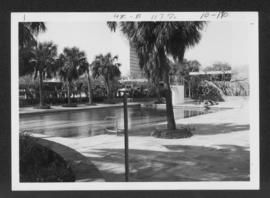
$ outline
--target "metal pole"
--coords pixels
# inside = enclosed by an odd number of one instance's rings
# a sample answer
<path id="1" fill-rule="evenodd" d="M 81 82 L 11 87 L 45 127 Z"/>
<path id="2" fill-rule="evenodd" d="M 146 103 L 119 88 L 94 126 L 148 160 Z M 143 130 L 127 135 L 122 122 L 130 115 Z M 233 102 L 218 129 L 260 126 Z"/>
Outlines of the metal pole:
<path id="1" fill-rule="evenodd" d="M 129 165 L 128 148 L 128 123 L 127 106 L 127 96 L 125 92 L 124 94 L 124 138 L 125 154 L 125 181 L 128 182 L 129 180 Z"/>

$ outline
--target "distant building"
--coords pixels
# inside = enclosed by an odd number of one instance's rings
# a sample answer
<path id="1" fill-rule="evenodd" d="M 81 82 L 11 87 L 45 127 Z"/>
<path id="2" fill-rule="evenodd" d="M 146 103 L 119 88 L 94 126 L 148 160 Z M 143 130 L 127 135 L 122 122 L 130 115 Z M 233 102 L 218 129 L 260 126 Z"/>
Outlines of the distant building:
<path id="1" fill-rule="evenodd" d="M 192 78 L 192 76 L 196 76 L 207 80 L 218 81 L 230 81 L 232 77 L 232 71 L 230 70 L 226 71 L 210 71 L 204 72 L 205 71 L 194 72 L 190 72 L 189 74 Z"/>
<path id="2" fill-rule="evenodd" d="M 131 42 L 130 44 L 130 77 L 134 79 L 143 79 L 145 78 L 143 74 L 143 72 L 139 65 L 139 59 L 135 48 L 133 44 Z"/>

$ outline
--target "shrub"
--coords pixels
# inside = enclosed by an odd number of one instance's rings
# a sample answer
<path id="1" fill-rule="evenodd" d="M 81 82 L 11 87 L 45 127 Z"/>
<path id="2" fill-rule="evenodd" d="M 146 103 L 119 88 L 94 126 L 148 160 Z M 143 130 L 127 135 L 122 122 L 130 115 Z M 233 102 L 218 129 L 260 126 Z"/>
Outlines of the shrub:
<path id="1" fill-rule="evenodd" d="M 198 85 L 198 86 L 197 90 L 201 89 L 202 90 L 202 94 L 201 92 L 200 94 L 198 90 L 197 93 L 194 98 L 194 99 L 198 99 L 201 98 L 203 100 L 208 100 L 217 101 L 221 102 L 224 101 L 224 94 L 220 88 L 216 86 L 213 82 L 205 80 L 202 80 Z"/>
<path id="2" fill-rule="evenodd" d="M 62 107 L 77 107 L 77 104 L 75 103 L 72 103 L 68 104 L 63 104 Z"/>
<path id="3" fill-rule="evenodd" d="M 184 126 L 178 129 L 173 130 L 165 129 L 155 129 L 151 134 L 151 136 L 158 138 L 171 139 L 178 139 L 191 137 L 193 135 L 191 131 L 195 130 L 195 128 L 193 127 L 188 126 Z"/>
<path id="4" fill-rule="evenodd" d="M 71 169 L 65 160 L 61 156 L 49 149 L 38 144 L 33 137 L 24 133 L 20 133 L 20 143 L 19 147 L 20 151 L 20 181 L 23 182 L 71 182 L 75 181 L 75 176 Z"/>
<path id="5" fill-rule="evenodd" d="M 248 96 L 249 94 L 249 85 L 248 81 L 231 81 L 233 82 L 227 81 L 214 81 L 215 85 L 221 89 L 226 96 Z"/>

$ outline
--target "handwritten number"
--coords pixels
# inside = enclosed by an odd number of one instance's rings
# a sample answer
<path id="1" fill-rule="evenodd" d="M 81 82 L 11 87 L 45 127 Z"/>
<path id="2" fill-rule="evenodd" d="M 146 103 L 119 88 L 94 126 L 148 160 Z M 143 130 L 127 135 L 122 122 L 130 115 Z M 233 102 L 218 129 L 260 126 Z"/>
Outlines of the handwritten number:
<path id="1" fill-rule="evenodd" d="M 218 14 L 214 13 L 210 15 L 209 12 L 205 12 L 201 15 L 200 19 L 207 19 L 212 17 L 216 17 L 218 19 L 222 19 L 226 17 L 228 17 L 229 13 L 228 15 L 228 12 L 220 12 L 216 13 Z"/>
<path id="2" fill-rule="evenodd" d="M 209 14 L 209 12 L 205 12 L 207 13 L 203 13 L 200 18 L 202 19 L 203 18 L 208 18 Z"/>

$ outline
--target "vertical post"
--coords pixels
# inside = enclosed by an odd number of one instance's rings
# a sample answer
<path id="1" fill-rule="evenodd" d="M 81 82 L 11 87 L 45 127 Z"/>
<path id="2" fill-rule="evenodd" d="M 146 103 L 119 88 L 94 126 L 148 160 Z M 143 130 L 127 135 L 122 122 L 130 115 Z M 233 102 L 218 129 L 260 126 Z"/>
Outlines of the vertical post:
<path id="1" fill-rule="evenodd" d="M 124 96 L 124 138 L 125 154 L 125 181 L 128 182 L 129 178 L 129 165 L 128 148 L 128 123 L 127 106 L 127 96 L 125 91 Z"/>

